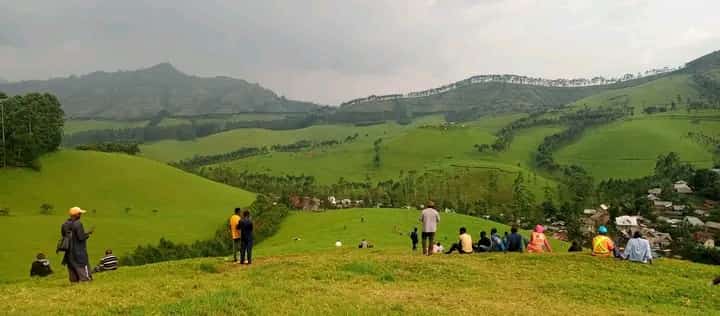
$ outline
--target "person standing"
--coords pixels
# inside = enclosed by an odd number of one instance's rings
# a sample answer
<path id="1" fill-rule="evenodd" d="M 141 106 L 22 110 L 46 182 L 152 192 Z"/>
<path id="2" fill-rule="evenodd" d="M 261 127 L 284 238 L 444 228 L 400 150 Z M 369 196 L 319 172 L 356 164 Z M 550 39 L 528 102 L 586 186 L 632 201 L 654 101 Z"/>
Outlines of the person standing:
<path id="1" fill-rule="evenodd" d="M 434 238 L 437 230 L 437 226 L 440 221 L 440 217 L 438 212 L 435 208 L 435 205 L 433 201 L 428 201 L 426 208 L 423 210 L 419 220 L 423 225 L 422 235 L 422 239 L 423 255 L 428 255 L 429 257 L 432 253 L 431 249 L 434 242 Z"/>
<path id="2" fill-rule="evenodd" d="M 92 229 L 86 232 L 80 220 L 82 215 L 87 212 L 78 207 L 74 207 L 69 210 L 69 218 L 61 227 L 61 237 L 68 239 L 69 248 L 64 253 L 62 264 L 67 266 L 70 283 L 87 282 L 93 280 L 89 268 L 89 260 L 87 252 L 87 240 L 93 232 Z"/>
<path id="3" fill-rule="evenodd" d="M 30 276 L 33 277 L 33 276 L 44 277 L 49 275 L 53 273 L 52 269 L 51 269 L 49 261 L 43 253 L 39 253 L 36 257 L 36 260 L 32 263 L 31 267 Z"/>
<path id="4" fill-rule="evenodd" d="M 410 237 L 412 244 L 412 250 L 415 251 L 417 250 L 417 245 L 419 241 L 419 240 L 417 232 L 418 230 L 416 226 L 413 231 L 410 233 Z"/>
<path id="5" fill-rule="evenodd" d="M 240 213 L 241 215 L 241 208 L 235 208 L 234 213 L 229 220 L 229 229 L 231 234 L 233 251 L 233 259 L 235 263 L 242 263 L 238 259 L 238 254 L 240 251 L 241 238 L 241 233 L 238 227 L 241 220 Z"/>
<path id="6" fill-rule="evenodd" d="M 531 238 L 529 243 L 527 247 L 528 252 L 533 253 L 552 252 L 552 249 L 544 233 L 544 228 L 541 224 L 536 225 L 534 230 L 531 234 Z"/>
<path id="7" fill-rule="evenodd" d="M 243 212 L 242 219 L 239 224 L 241 245 L 240 248 L 240 262 L 243 264 L 248 264 L 248 265 L 252 263 L 252 251 L 254 239 L 253 236 L 253 223 L 250 217 L 250 212 L 246 210 Z"/>
<path id="8" fill-rule="evenodd" d="M 608 257 L 612 256 L 615 248 L 615 244 L 607 235 L 608 231 L 607 227 L 603 225 L 598 228 L 598 235 L 592 241 L 592 255 L 600 257 Z"/>

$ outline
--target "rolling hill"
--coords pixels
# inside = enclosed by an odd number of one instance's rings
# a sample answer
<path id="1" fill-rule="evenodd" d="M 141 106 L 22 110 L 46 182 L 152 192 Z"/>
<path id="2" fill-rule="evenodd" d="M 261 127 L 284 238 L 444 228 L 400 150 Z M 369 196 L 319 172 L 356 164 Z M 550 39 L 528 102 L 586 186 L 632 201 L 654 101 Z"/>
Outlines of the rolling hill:
<path id="1" fill-rule="evenodd" d="M 57 95 L 67 116 L 74 117 L 125 119 L 148 118 L 163 110 L 173 115 L 193 115 L 215 113 L 261 112 L 305 112 L 317 109 L 316 105 L 311 103 L 288 100 L 257 84 L 253 84 L 243 80 L 226 77 L 203 78 L 184 74 L 168 63 L 163 63 L 148 68 L 133 71 L 103 72 L 96 72 L 85 75 L 45 80 L 37 80 L 0 84 L 0 90 L 10 95 L 21 94 L 32 92 L 47 92 Z"/>
<path id="2" fill-rule="evenodd" d="M 95 263 L 105 248 L 112 248 L 120 255 L 137 246 L 156 242 L 163 236 L 171 240 L 188 242 L 211 236 L 236 206 L 248 206 L 254 199 L 254 195 L 248 192 L 213 182 L 147 159 L 124 155 L 74 151 L 61 151 L 41 158 L 42 170 L 38 172 L 25 169 L 0 169 L 0 208 L 10 209 L 10 216 L 0 216 L 0 229 L 5 232 L 5 245 L 0 255 L 0 279 L 12 279 L 27 275 L 30 262 L 38 252 L 46 253 L 57 269 L 61 270 L 59 265 L 60 257 L 53 255 L 59 227 L 66 218 L 66 210 L 73 206 L 79 206 L 89 211 L 83 220 L 86 228 L 97 227 L 89 246 L 91 260 Z M 50 215 L 41 215 L 41 203 L 54 206 Z"/>
<path id="3" fill-rule="evenodd" d="M 160 263 L 137 267 L 121 267 L 118 271 L 96 275 L 92 283 L 81 286 L 69 286 L 63 276 L 0 285 L 0 310 L 9 315 L 85 314 L 120 315 L 265 315 L 408 315 L 533 314 L 540 310 L 547 315 L 609 315 L 712 315 L 720 313 L 720 298 L 715 288 L 708 285 L 717 272 L 714 267 L 669 259 L 658 260 L 651 266 L 592 257 L 588 253 L 508 254 L 439 255 L 424 257 L 410 250 L 406 230 L 416 223 L 418 212 L 401 210 L 348 210 L 320 213 L 294 213 L 286 220 L 278 233 L 258 246 L 255 252 L 257 256 L 252 266 L 233 265 L 221 258 L 207 258 Z M 453 239 L 455 226 L 466 225 L 476 237 L 477 230 L 492 227 L 493 223 L 459 215 L 443 214 L 440 235 L 448 234 Z M 367 238 L 375 244 L 374 249 L 356 249 L 359 238 Z M 343 239 L 345 246 L 338 248 L 333 247 L 335 239 Z"/>

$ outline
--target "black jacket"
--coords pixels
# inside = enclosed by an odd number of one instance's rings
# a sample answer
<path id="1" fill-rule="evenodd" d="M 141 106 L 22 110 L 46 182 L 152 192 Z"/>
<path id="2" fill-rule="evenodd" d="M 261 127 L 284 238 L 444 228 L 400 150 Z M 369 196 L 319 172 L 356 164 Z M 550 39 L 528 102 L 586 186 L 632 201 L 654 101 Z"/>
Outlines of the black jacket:
<path id="1" fill-rule="evenodd" d="M 253 224 L 252 220 L 248 217 L 244 218 L 239 222 L 238 227 L 240 229 L 241 235 L 241 240 L 248 241 L 253 241 L 254 237 L 253 236 Z"/>
<path id="2" fill-rule="evenodd" d="M 37 260 L 32 263 L 31 267 L 30 276 L 37 276 L 44 277 L 53 273 L 52 269 L 51 269 L 49 261 L 45 259 L 40 259 L 42 260 Z"/>
<path id="3" fill-rule="evenodd" d="M 87 240 L 91 234 L 86 233 L 80 220 L 73 221 L 69 219 L 61 227 L 61 236 L 66 236 L 68 232 L 72 232 L 72 238 L 70 241 L 70 249 L 64 253 L 62 264 L 80 268 L 89 265 L 89 260 L 87 252 Z"/>

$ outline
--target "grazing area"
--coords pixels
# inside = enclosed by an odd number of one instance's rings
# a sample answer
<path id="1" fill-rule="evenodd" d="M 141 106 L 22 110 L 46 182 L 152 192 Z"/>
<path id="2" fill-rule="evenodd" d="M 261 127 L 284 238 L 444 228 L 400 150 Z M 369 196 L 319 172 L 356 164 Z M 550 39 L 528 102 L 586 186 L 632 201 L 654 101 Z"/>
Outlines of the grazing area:
<path id="1" fill-rule="evenodd" d="M 672 151 L 679 153 L 682 159 L 699 167 L 707 168 L 713 165 L 713 148 L 697 142 L 688 136 L 688 132 L 701 132 L 708 135 L 717 137 L 720 133 L 720 125 L 716 111 L 715 117 L 708 111 L 705 116 L 666 115 L 648 116 L 616 122 L 587 130 L 581 139 L 559 150 L 556 156 L 558 161 L 564 164 L 577 164 L 588 170 L 597 180 L 612 178 L 636 178 L 646 176 L 651 174 L 658 156 Z"/>
<path id="2" fill-rule="evenodd" d="M 294 213 L 286 220 L 277 234 L 256 248 L 258 257 L 251 266 L 234 265 L 221 258 L 209 258 L 160 263 L 136 267 L 122 267 L 116 272 L 97 274 L 93 283 L 72 287 L 60 274 L 41 280 L 25 281 L 0 285 L 0 308 L 9 315 L 99 314 L 104 315 L 151 314 L 200 315 L 302 314 L 351 315 L 404 315 L 533 314 L 539 310 L 548 315 L 578 314 L 593 315 L 621 314 L 628 315 L 710 315 L 720 313 L 720 296 L 709 283 L 716 273 L 714 267 L 675 260 L 665 259 L 646 265 L 593 257 L 587 253 L 519 254 L 492 253 L 465 255 L 435 255 L 428 258 L 410 250 L 409 238 L 394 231 L 396 225 L 405 230 L 417 221 L 418 212 L 403 210 L 351 210 L 320 213 Z M 465 224 L 475 236 L 478 230 L 496 226 L 491 222 L 460 215 L 442 214 L 440 235 L 454 240 L 453 226 Z M 376 247 L 369 249 L 358 249 L 355 241 L 366 236 Z M 333 245 L 335 238 L 349 238 L 340 249 Z"/>
<path id="3" fill-rule="evenodd" d="M 110 154 L 86 151 L 68 151 L 64 150 L 44 156 L 40 161 L 41 171 L 25 169 L 0 169 L 0 208 L 9 209 L 9 215 L 0 217 L 0 228 L 4 233 L 4 245 L 0 255 L 0 280 L 27 277 L 30 262 L 39 251 L 48 254 L 54 268 L 61 272 L 60 257 L 54 254 L 60 226 L 67 217 L 67 209 L 77 205 L 89 211 L 83 221 L 86 228 L 97 227 L 89 243 L 90 258 L 94 263 L 106 248 L 113 248 L 119 256 L 137 246 L 157 242 L 162 236 L 174 241 L 191 242 L 195 240 L 210 237 L 235 206 L 248 206 L 254 199 L 254 194 L 207 180 L 154 161 L 121 154 Z"/>
<path id="4" fill-rule="evenodd" d="M 87 120 L 74 120 L 66 120 L 63 130 L 64 134 L 71 134 L 79 132 L 95 130 L 116 129 L 142 127 L 147 125 L 148 121 L 141 120 L 139 121 L 128 121 L 106 120 L 89 119 Z"/>

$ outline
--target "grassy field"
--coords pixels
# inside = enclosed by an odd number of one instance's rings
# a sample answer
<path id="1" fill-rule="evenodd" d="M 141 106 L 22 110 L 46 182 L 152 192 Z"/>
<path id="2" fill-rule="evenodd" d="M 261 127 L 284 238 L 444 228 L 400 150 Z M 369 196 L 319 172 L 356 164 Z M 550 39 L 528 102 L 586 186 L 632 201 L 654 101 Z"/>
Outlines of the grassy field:
<path id="1" fill-rule="evenodd" d="M 122 267 L 116 272 L 96 274 L 94 282 L 80 286 L 70 286 L 61 273 L 48 278 L 0 285 L 0 310 L 9 315 L 277 315 L 409 315 L 536 314 L 540 311 L 545 315 L 715 315 L 720 314 L 720 293 L 709 284 L 717 272 L 715 267 L 668 259 L 657 260 L 652 266 L 591 257 L 588 253 L 515 254 L 436 255 L 428 258 L 410 250 L 407 237 L 395 232 L 395 225 L 406 230 L 416 222 L 417 211 L 391 210 L 352 210 L 321 213 L 295 213 L 284 222 L 278 234 L 255 248 L 258 256 L 251 267 L 230 264 L 223 258 L 208 258 L 161 263 L 138 267 Z M 440 236 L 448 235 L 454 240 L 453 226 L 467 225 L 474 234 L 495 224 L 459 215 L 443 215 Z M 357 249 L 355 243 L 368 234 L 375 245 L 374 249 Z M 341 249 L 332 246 L 336 238 L 349 238 Z M 360 215 L 365 217 L 364 224 L 359 221 Z"/>
<path id="2" fill-rule="evenodd" d="M 64 131 L 64 134 L 70 134 L 78 132 L 93 130 L 114 129 L 141 127 L 146 125 L 149 121 L 126 121 L 104 120 L 66 120 L 63 131 Z"/>
<path id="3" fill-rule="evenodd" d="M 681 159 L 690 162 L 699 167 L 710 167 L 713 162 L 713 156 L 709 148 L 694 141 L 687 136 L 689 131 L 698 132 L 717 137 L 720 133 L 720 123 L 718 119 L 719 112 L 708 112 L 695 116 L 688 116 L 680 111 L 669 115 L 647 116 L 613 123 L 588 130 L 580 140 L 559 150 L 555 156 L 558 161 L 564 164 L 577 164 L 587 169 L 596 179 L 617 178 L 636 178 L 651 174 L 658 156 L 672 151 L 680 154 Z M 696 118 L 699 122 L 693 123 Z"/>
<path id="4" fill-rule="evenodd" d="M 0 217 L 0 228 L 4 233 L 3 249 L 0 253 L 0 279 L 12 279 L 27 275 L 30 263 L 38 251 L 48 254 L 58 269 L 60 257 L 54 255 L 54 248 L 59 235 L 59 227 L 66 218 L 66 210 L 73 206 L 79 206 L 90 211 L 83 220 L 86 228 L 96 226 L 96 233 L 92 236 L 89 248 L 92 261 L 98 260 L 104 248 L 113 248 L 120 254 L 141 244 L 156 243 L 160 237 L 166 237 L 174 241 L 190 241 L 211 236 L 219 225 L 223 223 L 234 206 L 248 206 L 254 198 L 253 194 L 188 174 L 151 160 L 123 155 L 73 151 L 61 151 L 42 158 L 42 171 L 38 172 L 25 169 L 0 170 L 0 208 L 10 208 L 11 216 Z M 51 215 L 40 215 L 40 207 L 44 202 L 55 207 Z"/>
<path id="5" fill-rule="evenodd" d="M 635 108 L 635 112 L 638 116 L 646 106 L 666 106 L 670 109 L 670 104 L 674 101 L 678 104 L 678 108 L 684 108 L 687 99 L 698 100 L 698 92 L 693 86 L 690 75 L 682 74 L 677 74 L 651 81 L 647 83 L 632 87 L 601 92 L 579 100 L 571 104 L 571 106 L 578 107 L 591 106 L 589 107 L 604 106 L 610 106 L 624 103 Z M 678 103 L 677 96 L 681 96 L 682 101 Z"/>

